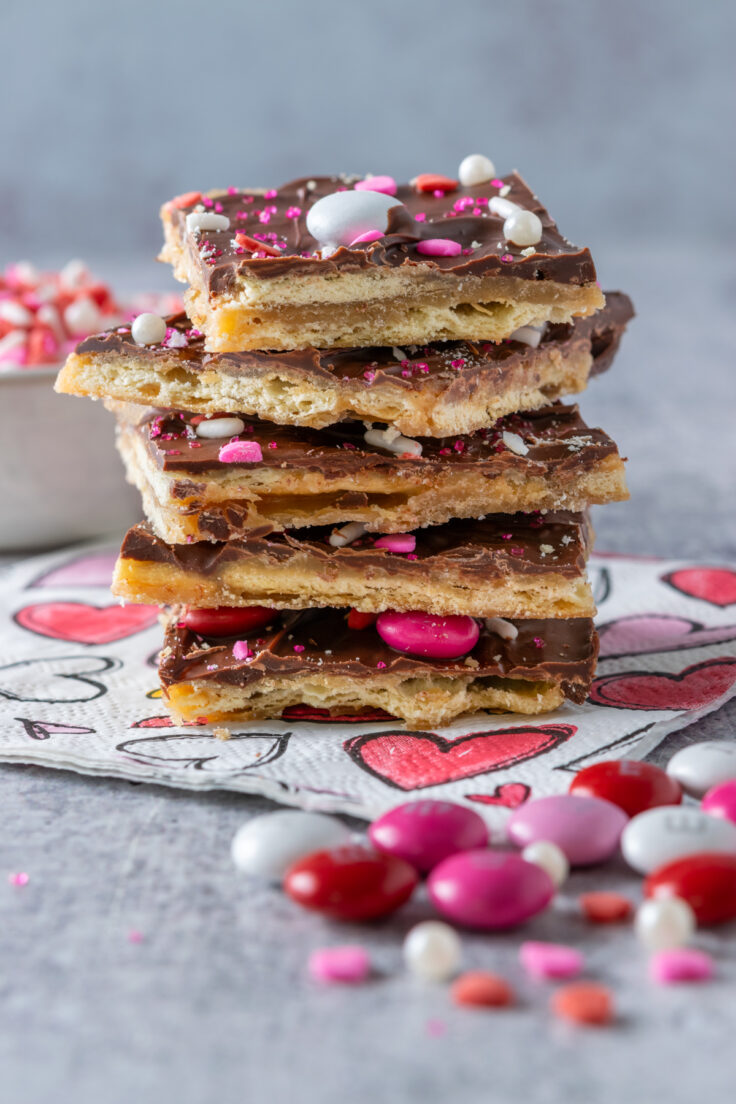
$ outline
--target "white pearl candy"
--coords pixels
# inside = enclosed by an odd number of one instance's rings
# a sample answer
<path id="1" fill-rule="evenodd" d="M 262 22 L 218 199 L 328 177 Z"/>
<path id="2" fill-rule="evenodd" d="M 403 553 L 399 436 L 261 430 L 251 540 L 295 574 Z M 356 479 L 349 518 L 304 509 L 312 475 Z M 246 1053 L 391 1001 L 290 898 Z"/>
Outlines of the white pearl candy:
<path id="1" fill-rule="evenodd" d="M 441 921 L 426 921 L 418 924 L 409 931 L 403 943 L 403 956 L 408 969 L 417 976 L 426 980 L 439 982 L 447 980 L 455 974 L 460 966 L 462 955 L 462 946 L 460 938 L 454 929 Z"/>
<path id="2" fill-rule="evenodd" d="M 652 951 L 666 950 L 682 946 L 689 942 L 696 929 L 696 920 L 694 912 L 687 902 L 679 898 L 648 899 L 638 908 L 635 919 L 635 931 L 642 944 Z"/>
<path id="3" fill-rule="evenodd" d="M 702 797 L 708 789 L 718 784 L 736 778 L 736 742 L 708 740 L 683 748 L 672 757 L 667 766 L 667 773 L 678 781 L 687 793 L 698 798 Z"/>
<path id="4" fill-rule="evenodd" d="M 157 344 L 163 341 L 166 335 L 166 321 L 161 317 L 153 313 L 142 313 L 136 317 L 131 326 L 131 335 L 136 344 L 143 345 Z"/>
<path id="5" fill-rule="evenodd" d="M 212 439 L 235 436 L 243 432 L 245 428 L 245 424 L 242 419 L 235 417 L 224 417 L 206 420 L 199 423 L 196 428 L 197 436 L 204 438 Z"/>
<path id="6" fill-rule="evenodd" d="M 546 871 L 556 888 L 560 887 L 568 877 L 570 868 L 566 855 L 558 845 L 551 841 L 540 840 L 527 845 L 521 853 L 523 859 L 540 867 Z"/>
<path id="7" fill-rule="evenodd" d="M 503 228 L 504 238 L 514 244 L 525 247 L 537 244 L 542 236 L 542 223 L 538 216 L 530 211 L 519 209 L 510 214 L 505 220 Z"/>
<path id="8" fill-rule="evenodd" d="M 213 212 L 204 211 L 200 212 L 195 211 L 190 213 L 186 217 L 186 227 L 188 232 L 209 231 L 221 231 L 228 230 L 230 226 L 230 221 L 227 216 Z"/>
<path id="9" fill-rule="evenodd" d="M 273 882 L 280 882 L 291 865 L 307 854 L 347 844 L 352 836 L 349 829 L 336 818 L 324 814 L 294 810 L 281 810 L 251 818 L 236 832 L 231 845 L 231 856 L 234 864 L 241 872 Z"/>
<path id="10" fill-rule="evenodd" d="M 458 179 L 463 186 L 470 187 L 490 181 L 496 175 L 493 161 L 481 154 L 472 154 L 465 157 L 460 164 L 458 171 Z"/>
<path id="11" fill-rule="evenodd" d="M 357 191 L 347 190 L 322 197 L 309 209 L 306 219 L 307 230 L 321 245 L 333 251 L 340 246 L 348 246 L 362 235 L 374 231 L 384 234 L 387 227 L 389 209 L 401 205 L 395 197 L 372 191 Z"/>

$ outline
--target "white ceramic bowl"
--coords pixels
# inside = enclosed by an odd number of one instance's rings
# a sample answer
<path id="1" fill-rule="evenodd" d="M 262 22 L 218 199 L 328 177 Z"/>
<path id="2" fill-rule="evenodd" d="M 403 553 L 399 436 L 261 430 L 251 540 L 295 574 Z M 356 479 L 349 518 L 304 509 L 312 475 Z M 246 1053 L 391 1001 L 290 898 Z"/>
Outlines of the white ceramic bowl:
<path id="1" fill-rule="evenodd" d="M 138 492 L 125 482 L 123 466 L 114 446 L 114 418 L 99 402 L 55 393 L 53 388 L 57 367 L 36 367 L 0 372 L 0 449 L 3 459 L 0 469 L 0 551 L 6 552 L 46 548 L 111 533 L 121 537 L 124 530 L 142 518 Z"/>

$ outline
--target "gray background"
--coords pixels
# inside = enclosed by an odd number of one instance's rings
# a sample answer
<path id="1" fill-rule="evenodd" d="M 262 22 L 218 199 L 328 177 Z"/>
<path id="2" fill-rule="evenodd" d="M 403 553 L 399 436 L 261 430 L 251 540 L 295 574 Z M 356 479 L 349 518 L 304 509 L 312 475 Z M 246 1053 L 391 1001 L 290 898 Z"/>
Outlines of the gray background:
<path id="1" fill-rule="evenodd" d="M 330 168 L 409 174 L 431 168 L 450 172 L 469 150 L 487 151 L 501 169 L 519 165 L 572 237 L 592 245 L 605 286 L 624 286 L 640 311 L 613 370 L 582 398 L 588 421 L 604 424 L 628 455 L 632 502 L 596 511 L 600 547 L 717 560 L 736 554 L 734 486 L 733 243 L 732 8 L 728 3 L 554 3 L 271 4 L 266 11 L 235 4 L 156 6 L 133 0 L 116 19 L 102 5 L 76 1 L 65 5 L 4 4 L 1 81 L 6 83 L 0 192 L 4 252 L 38 261 L 83 253 L 121 284 L 165 283 L 165 271 L 146 263 L 158 244 L 155 205 L 174 191 L 233 182 L 278 183 L 290 175 Z M 644 958 L 627 930 L 588 934 L 564 910 L 579 889 L 618 885 L 636 898 L 638 882 L 617 866 L 574 876 L 558 909 L 535 920 L 525 934 L 588 945 L 591 972 L 614 987 L 621 1014 L 615 1030 L 566 1032 L 545 1011 L 548 992 L 522 980 L 515 960 L 519 936 L 466 938 L 466 963 L 501 970 L 519 986 L 522 1007 L 506 1014 L 474 1014 L 451 1008 L 444 987 L 418 987 L 400 970 L 400 936 L 425 910 L 421 900 L 387 924 L 344 931 L 299 912 L 276 893 L 233 877 L 227 851 L 234 828 L 266 803 L 225 795 L 206 797 L 15 767 L 0 768 L 0 871 L 27 870 L 32 880 L 23 890 L 0 884 L 0 1078 L 9 1104 L 131 1104 L 199 1104 L 204 1101 L 333 1104 L 476 1102 L 546 1104 L 727 1098 L 733 1094 L 734 926 L 699 938 L 717 956 L 720 981 L 701 991 L 661 991 L 646 982 Z M 370 945 L 382 976 L 357 992 L 316 990 L 303 976 L 310 948 L 347 938 Z M 660 748 L 659 762 L 689 740 L 733 736 L 735 703 Z M 140 947 L 127 942 L 131 927 L 145 933 Z M 445 1025 L 439 1038 L 427 1033 L 432 1018 Z"/>

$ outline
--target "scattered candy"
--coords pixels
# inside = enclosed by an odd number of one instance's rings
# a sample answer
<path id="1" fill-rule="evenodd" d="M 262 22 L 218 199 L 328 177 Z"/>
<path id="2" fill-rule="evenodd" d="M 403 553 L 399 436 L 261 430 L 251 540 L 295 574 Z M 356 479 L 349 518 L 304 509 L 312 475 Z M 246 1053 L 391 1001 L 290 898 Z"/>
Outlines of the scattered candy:
<path id="1" fill-rule="evenodd" d="M 638 815 L 629 822 L 622 834 L 621 845 L 624 858 L 631 867 L 641 873 L 648 873 L 665 864 L 690 854 L 705 851 L 712 851 L 736 854 L 736 826 L 729 821 L 710 816 L 698 808 L 682 806 L 654 808 Z"/>
<path id="2" fill-rule="evenodd" d="M 460 164 L 458 171 L 459 183 L 465 187 L 471 187 L 488 182 L 495 176 L 495 168 L 491 160 L 481 154 L 472 154 L 465 157 Z"/>
<path id="3" fill-rule="evenodd" d="M 408 900 L 418 883 L 418 876 L 415 870 L 401 859 L 360 845 L 351 845 L 315 852 L 298 861 L 287 870 L 284 881 L 284 890 L 297 904 L 338 920 L 353 921 L 374 919 L 393 912 Z"/>
<path id="4" fill-rule="evenodd" d="M 568 791 L 581 796 L 590 796 L 604 799 L 618 806 L 630 817 L 654 807 L 679 804 L 682 799 L 682 790 L 678 782 L 661 769 L 649 763 L 632 760 L 621 759 L 601 762 L 588 767 L 575 774 Z"/>
<path id="5" fill-rule="evenodd" d="M 456 973 L 462 959 L 462 946 L 460 938 L 453 928 L 440 921 L 425 921 L 412 928 L 406 936 L 403 946 L 403 956 L 408 969 L 417 976 L 430 981 L 446 981 Z"/>
<path id="6" fill-rule="evenodd" d="M 605 924 L 621 922 L 629 918 L 633 910 L 632 902 L 622 895 L 614 892 L 604 891 L 592 891 L 580 895 L 579 900 L 580 906 L 584 916 L 591 923 Z"/>
<path id="7" fill-rule="evenodd" d="M 267 607 L 257 606 L 229 607 L 222 606 L 211 608 L 190 608 L 186 610 L 183 620 L 187 628 L 196 633 L 206 636 L 233 636 L 248 632 L 267 625 L 278 612 Z"/>
<path id="8" fill-rule="evenodd" d="M 659 899 L 676 897 L 687 902 L 695 914 L 698 924 L 708 925 L 720 923 L 736 919 L 736 856 L 717 852 L 700 852 L 671 862 L 650 873 L 644 884 L 644 893 L 647 898 Z"/>
<path id="9" fill-rule="evenodd" d="M 426 173 L 420 174 L 411 181 L 417 191 L 433 194 L 437 192 L 444 194 L 450 193 L 456 190 L 458 186 L 458 181 L 439 174 Z"/>
<path id="10" fill-rule="evenodd" d="M 361 631 L 375 624 L 378 615 L 374 613 L 363 612 L 355 609 L 351 609 L 347 617 L 347 625 L 351 630 Z"/>
<path id="11" fill-rule="evenodd" d="M 214 439 L 222 437 L 233 437 L 244 432 L 245 424 L 241 418 L 233 416 L 234 417 L 218 417 L 205 419 L 199 422 L 196 427 L 196 432 L 199 437 L 210 439 Z"/>
<path id="12" fill-rule="evenodd" d="M 435 238 L 420 240 L 416 246 L 417 252 L 424 255 L 453 257 L 462 254 L 462 245 L 458 242 L 447 239 L 440 239 Z"/>
<path id="13" fill-rule="evenodd" d="M 515 210 L 504 220 L 503 233 L 506 240 L 523 247 L 535 245 L 541 240 L 543 230 L 541 221 L 537 215 L 530 211 L 524 210 Z"/>
<path id="14" fill-rule="evenodd" d="M 374 547 L 379 548 L 384 548 L 391 552 L 400 553 L 410 553 L 414 551 L 416 547 L 416 537 L 412 534 L 390 534 L 382 537 L 375 541 Z"/>
<path id="15" fill-rule="evenodd" d="M 345 190 L 322 197 L 310 207 L 305 221 L 309 234 L 323 246 L 333 250 L 341 245 L 347 246 L 359 236 L 374 230 L 384 234 L 388 224 L 388 211 L 393 207 L 400 206 L 395 198 L 377 191 L 367 190 Z"/>
<path id="16" fill-rule="evenodd" d="M 364 439 L 367 444 L 383 448 L 398 455 L 422 456 L 422 446 L 420 442 L 402 436 L 396 430 L 390 429 L 381 430 L 369 429 L 364 433 Z"/>
<path id="17" fill-rule="evenodd" d="M 230 225 L 230 221 L 228 217 L 224 215 L 209 211 L 196 211 L 189 213 L 186 217 L 186 228 L 189 233 L 198 233 L 202 231 L 225 231 L 229 229 Z"/>
<path id="18" fill-rule="evenodd" d="M 461 805 L 439 800 L 424 799 L 405 803 L 390 810 L 371 823 L 368 834 L 376 849 L 401 857 L 421 872 L 428 872 L 445 859 L 458 852 L 488 847 L 489 835 L 485 821 L 473 810 Z"/>
<path id="19" fill-rule="evenodd" d="M 385 175 L 371 176 L 355 183 L 354 187 L 356 191 L 372 191 L 385 194 L 389 196 L 395 196 L 397 192 L 397 183 L 393 177 Z"/>
<path id="20" fill-rule="evenodd" d="M 702 810 L 712 816 L 718 816 L 736 824 L 736 778 L 716 785 L 709 789 L 704 796 L 701 803 Z"/>
<path id="21" fill-rule="evenodd" d="M 541 867 L 527 862 L 517 854 L 486 850 L 476 850 L 455 854 L 441 863 L 431 872 L 427 884 L 430 898 L 440 913 L 450 920 L 464 926 L 488 930 L 508 928 L 522 923 L 545 908 L 554 896 L 555 887 L 548 874 Z"/>
<path id="22" fill-rule="evenodd" d="M 652 899 L 644 901 L 637 910 L 635 918 L 635 931 L 642 944 L 649 949 L 655 951 L 674 948 L 686 944 L 692 937 L 696 928 L 696 918 L 690 904 L 678 898 L 673 897 L 660 900 Z"/>
<path id="23" fill-rule="evenodd" d="M 704 741 L 684 748 L 675 754 L 668 763 L 667 773 L 679 782 L 686 793 L 699 798 L 716 785 L 736 778 L 736 741 Z"/>
<path id="24" fill-rule="evenodd" d="M 660 984 L 670 984 L 682 982 L 697 982 L 710 980 L 714 973 L 714 965 L 711 956 L 704 952 L 693 948 L 677 948 L 659 951 L 650 957 L 649 968 L 650 977 Z"/>
<path id="25" fill-rule="evenodd" d="M 570 866 L 566 855 L 557 844 L 547 840 L 538 840 L 526 846 L 521 853 L 524 860 L 537 865 L 546 871 L 556 888 L 560 887 L 568 877 Z"/>
<path id="26" fill-rule="evenodd" d="M 514 1003 L 515 998 L 513 990 L 507 981 L 501 977 L 488 971 L 478 970 L 467 972 L 458 977 L 451 987 L 451 996 L 454 1003 L 463 1006 L 486 1007 L 507 1007 Z"/>
<path id="27" fill-rule="evenodd" d="M 339 819 L 321 813 L 293 810 L 280 810 L 254 817 L 241 826 L 232 840 L 231 857 L 236 867 L 242 872 L 276 883 L 281 882 L 289 867 L 305 856 L 324 849 L 338 847 L 349 842 L 351 833 Z"/>
<path id="28" fill-rule="evenodd" d="M 520 848 L 541 840 L 557 843 L 572 866 L 583 866 L 603 862 L 616 851 L 623 830 L 627 823 L 626 815 L 617 806 L 598 798 L 564 794 L 550 796 L 526 802 L 511 814 L 506 826 L 508 838 Z"/>
<path id="29" fill-rule="evenodd" d="M 131 327 L 131 336 L 138 345 L 146 345 L 159 344 L 165 339 L 167 328 L 165 320 L 158 315 L 151 313 L 144 313 L 137 316 L 134 320 Z"/>
<path id="30" fill-rule="evenodd" d="M 258 462 L 263 460 L 261 446 L 257 441 L 248 440 L 244 441 L 234 440 L 220 448 L 218 456 L 219 461 L 225 463 L 247 463 Z"/>
<path id="31" fill-rule="evenodd" d="M 520 206 L 501 196 L 497 196 L 490 199 L 488 206 L 489 212 L 502 218 L 506 219 L 515 213 L 521 210 Z"/>
<path id="32" fill-rule="evenodd" d="M 442 659 L 457 659 L 470 652 L 479 639 L 480 632 L 477 622 L 468 615 L 453 615 L 445 617 L 418 612 L 405 612 L 385 611 L 379 615 L 375 626 L 379 635 L 391 648 L 409 654 Z"/>
<path id="33" fill-rule="evenodd" d="M 521 944 L 519 955 L 521 963 L 530 975 L 538 979 L 565 979 L 577 976 L 582 971 L 584 964 L 584 955 L 574 948 L 559 944 L 535 941 L 527 941 Z"/>
<path id="34" fill-rule="evenodd" d="M 361 945 L 344 945 L 314 950 L 310 955 L 307 966 L 310 976 L 316 981 L 327 984 L 361 984 L 371 975 L 371 964 L 368 952 Z"/>
<path id="35" fill-rule="evenodd" d="M 590 982 L 578 982 L 561 987 L 551 997 L 550 1006 L 553 1013 L 559 1017 L 574 1023 L 584 1025 L 601 1026 L 610 1023 L 614 1016 L 614 1005 L 610 990 L 601 984 Z"/>
<path id="36" fill-rule="evenodd" d="M 510 334 L 510 340 L 517 341 L 530 346 L 534 348 L 538 347 L 542 340 L 546 331 L 546 324 L 536 326 L 528 325 L 521 327 Z"/>
<path id="37" fill-rule="evenodd" d="M 365 524 L 358 522 L 351 522 L 336 530 L 329 535 L 328 542 L 332 547 L 343 547 L 360 538 L 365 532 Z"/>

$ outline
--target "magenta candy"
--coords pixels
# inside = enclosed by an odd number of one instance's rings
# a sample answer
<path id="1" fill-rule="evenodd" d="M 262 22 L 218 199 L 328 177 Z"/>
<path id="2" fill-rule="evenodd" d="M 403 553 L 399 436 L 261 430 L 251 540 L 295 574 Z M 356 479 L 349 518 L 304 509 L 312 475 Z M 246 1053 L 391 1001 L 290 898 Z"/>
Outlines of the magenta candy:
<path id="1" fill-rule="evenodd" d="M 526 802 L 511 814 L 506 826 L 508 838 L 520 848 L 541 840 L 554 842 L 562 849 L 571 865 L 585 866 L 603 862 L 616 851 L 621 834 L 630 818 L 617 806 L 600 798 L 563 794 Z"/>
<path id="2" fill-rule="evenodd" d="M 576 949 L 565 945 L 544 942 L 528 941 L 521 945 L 519 954 L 521 963 L 530 975 L 539 979 L 565 979 L 577 976 L 582 971 L 584 964 L 584 955 Z"/>
<path id="3" fill-rule="evenodd" d="M 426 239 L 418 241 L 416 248 L 418 252 L 425 255 L 436 256 L 444 256 L 451 257 L 459 255 L 462 251 L 462 247 L 460 243 L 447 239 Z"/>
<path id="4" fill-rule="evenodd" d="M 385 235 L 379 231 L 371 230 L 360 235 L 350 242 L 350 246 L 351 246 L 361 243 L 368 243 L 379 240 Z"/>
<path id="5" fill-rule="evenodd" d="M 354 186 L 355 190 L 373 191 L 392 196 L 397 195 L 397 185 L 395 179 L 387 175 L 378 175 L 369 177 L 364 180 L 358 181 Z"/>
<path id="6" fill-rule="evenodd" d="M 463 926 L 487 930 L 505 929 L 518 925 L 543 910 L 554 897 L 555 887 L 550 877 L 540 866 L 527 862 L 516 853 L 487 850 L 475 850 L 456 854 L 440 863 L 431 873 L 427 883 L 429 895 L 435 907 L 446 919 Z"/>
<path id="7" fill-rule="evenodd" d="M 702 800 L 701 807 L 704 812 L 736 823 L 736 778 L 716 785 L 707 791 Z"/>
<path id="8" fill-rule="evenodd" d="M 422 872 L 427 872 L 450 856 L 459 852 L 488 847 L 489 835 L 485 821 L 475 811 L 460 805 L 444 801 L 425 799 L 405 803 L 385 813 L 371 824 L 368 833 L 371 841 L 376 849 L 398 856 Z"/>
<path id="9" fill-rule="evenodd" d="M 233 440 L 224 445 L 220 448 L 218 458 L 220 462 L 227 463 L 257 462 L 262 460 L 262 453 L 261 446 L 256 441 L 247 441 Z"/>
<path id="10" fill-rule="evenodd" d="M 380 614 L 376 623 L 377 632 L 389 646 L 399 651 L 415 655 L 441 659 L 456 659 L 470 652 L 479 639 L 479 627 L 474 619 L 465 615 L 437 616 L 421 612 L 400 613 L 393 611 L 387 611 Z"/>
<path id="11" fill-rule="evenodd" d="M 669 984 L 681 982 L 695 982 L 708 980 L 713 977 L 714 970 L 713 961 L 710 955 L 694 948 L 676 948 L 657 952 L 650 958 L 649 969 L 650 977 L 661 984 Z"/>
<path id="12" fill-rule="evenodd" d="M 391 552 L 402 553 L 409 553 L 414 551 L 416 547 L 416 537 L 412 534 L 403 533 L 386 535 L 375 541 L 375 548 L 384 548 Z"/>

